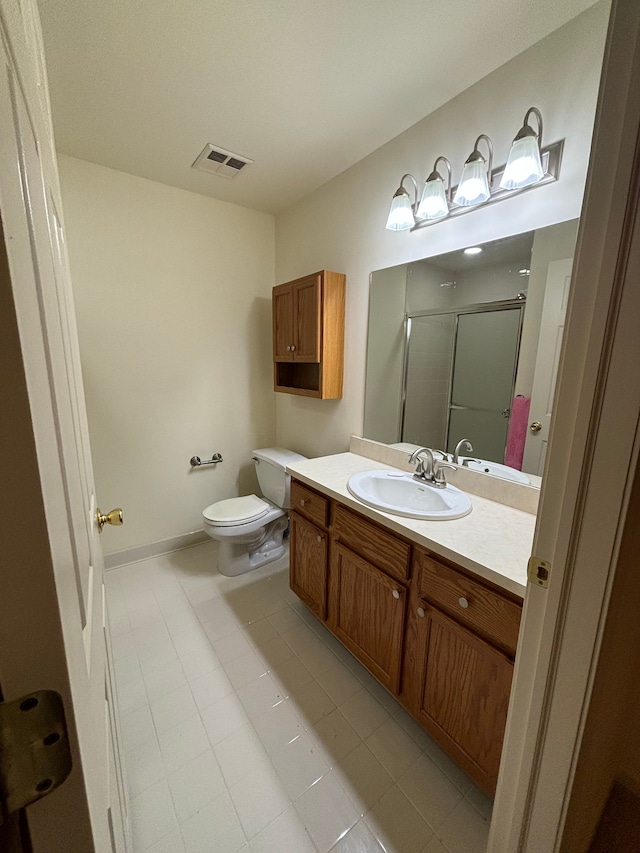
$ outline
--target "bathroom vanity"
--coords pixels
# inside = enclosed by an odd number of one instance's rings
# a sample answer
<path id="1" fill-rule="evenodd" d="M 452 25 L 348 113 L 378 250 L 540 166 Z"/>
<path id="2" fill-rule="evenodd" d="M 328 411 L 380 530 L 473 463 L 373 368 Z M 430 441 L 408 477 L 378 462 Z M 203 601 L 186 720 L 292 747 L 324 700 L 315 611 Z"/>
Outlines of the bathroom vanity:
<path id="1" fill-rule="evenodd" d="M 393 695 L 481 788 L 491 795 L 495 790 L 501 754 L 535 515 L 472 494 L 473 512 L 464 518 L 441 522 L 429 522 L 389 515 L 364 505 L 350 495 L 345 485 L 352 474 L 369 469 L 388 467 L 352 452 L 292 464 L 290 584 L 292 590 Z"/>

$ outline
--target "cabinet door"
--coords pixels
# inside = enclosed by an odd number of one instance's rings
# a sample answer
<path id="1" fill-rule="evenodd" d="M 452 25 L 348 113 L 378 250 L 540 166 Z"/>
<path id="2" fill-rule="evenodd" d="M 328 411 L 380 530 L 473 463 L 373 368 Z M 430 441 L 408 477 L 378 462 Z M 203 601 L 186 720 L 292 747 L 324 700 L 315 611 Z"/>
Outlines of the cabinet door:
<path id="1" fill-rule="evenodd" d="M 289 285 L 282 285 L 273 289 L 272 307 L 273 315 L 273 356 L 275 361 L 292 361 L 294 356 L 294 322 L 294 304 L 293 287 Z"/>
<path id="2" fill-rule="evenodd" d="M 295 284 L 293 290 L 293 306 L 295 339 L 295 347 L 292 360 L 319 363 L 321 358 L 321 276 L 313 275 Z"/>
<path id="3" fill-rule="evenodd" d="M 293 511 L 290 518 L 291 531 L 290 556 L 290 587 L 320 619 L 325 620 L 327 599 L 327 571 L 328 535 Z"/>
<path id="4" fill-rule="evenodd" d="M 422 662 L 421 679 L 416 716 L 466 772 L 490 795 L 495 791 L 502 748 L 513 670 L 512 661 L 486 642 L 436 610 L 423 603 L 424 618 L 414 613 Z"/>
<path id="5" fill-rule="evenodd" d="M 330 576 L 330 589 L 329 626 L 336 635 L 388 689 L 395 693 L 399 693 L 406 600 L 406 591 L 402 585 L 340 544 L 334 544 L 332 548 Z"/>

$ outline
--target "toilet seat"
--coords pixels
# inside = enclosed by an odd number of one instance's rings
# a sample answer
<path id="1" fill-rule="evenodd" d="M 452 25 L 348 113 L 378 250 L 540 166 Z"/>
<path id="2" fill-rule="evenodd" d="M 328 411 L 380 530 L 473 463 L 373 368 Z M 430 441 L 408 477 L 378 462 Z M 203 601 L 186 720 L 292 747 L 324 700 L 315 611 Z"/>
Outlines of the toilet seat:
<path id="1" fill-rule="evenodd" d="M 245 496 L 223 500 L 207 506 L 203 512 L 204 519 L 213 526 L 228 527 L 242 525 L 259 519 L 268 514 L 274 507 L 269 503 L 253 494 Z"/>

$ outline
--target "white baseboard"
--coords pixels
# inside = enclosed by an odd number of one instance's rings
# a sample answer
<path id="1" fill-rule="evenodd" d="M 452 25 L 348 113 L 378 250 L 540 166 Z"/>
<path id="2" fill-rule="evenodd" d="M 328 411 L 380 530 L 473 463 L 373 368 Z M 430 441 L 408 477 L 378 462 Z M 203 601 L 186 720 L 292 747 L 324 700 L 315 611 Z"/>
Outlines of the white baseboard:
<path id="1" fill-rule="evenodd" d="M 179 550 L 194 545 L 209 541 L 207 534 L 202 530 L 197 530 L 192 532 L 145 545 L 137 546 L 108 554 L 104 558 L 104 570 L 114 569 L 130 563 Z"/>

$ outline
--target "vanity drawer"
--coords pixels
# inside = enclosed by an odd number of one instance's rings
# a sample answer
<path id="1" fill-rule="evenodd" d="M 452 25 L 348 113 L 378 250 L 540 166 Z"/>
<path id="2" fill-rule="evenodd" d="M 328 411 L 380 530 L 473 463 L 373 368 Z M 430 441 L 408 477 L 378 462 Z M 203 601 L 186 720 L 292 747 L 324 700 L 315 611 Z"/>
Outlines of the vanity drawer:
<path id="1" fill-rule="evenodd" d="M 290 502 L 292 508 L 309 520 L 320 526 L 327 527 L 329 518 L 329 500 L 298 482 L 292 479 Z"/>
<path id="2" fill-rule="evenodd" d="M 423 553 L 416 551 L 415 560 L 419 595 L 451 615 L 460 622 L 481 634 L 513 655 L 516 648 L 522 608 L 519 604 L 462 573 L 431 558 Z"/>
<path id="3" fill-rule="evenodd" d="M 333 530 L 334 538 L 348 546 L 353 551 L 393 577 L 403 581 L 408 580 L 410 575 L 410 546 L 406 543 L 355 513 L 345 509 L 341 505 L 335 504 Z"/>

